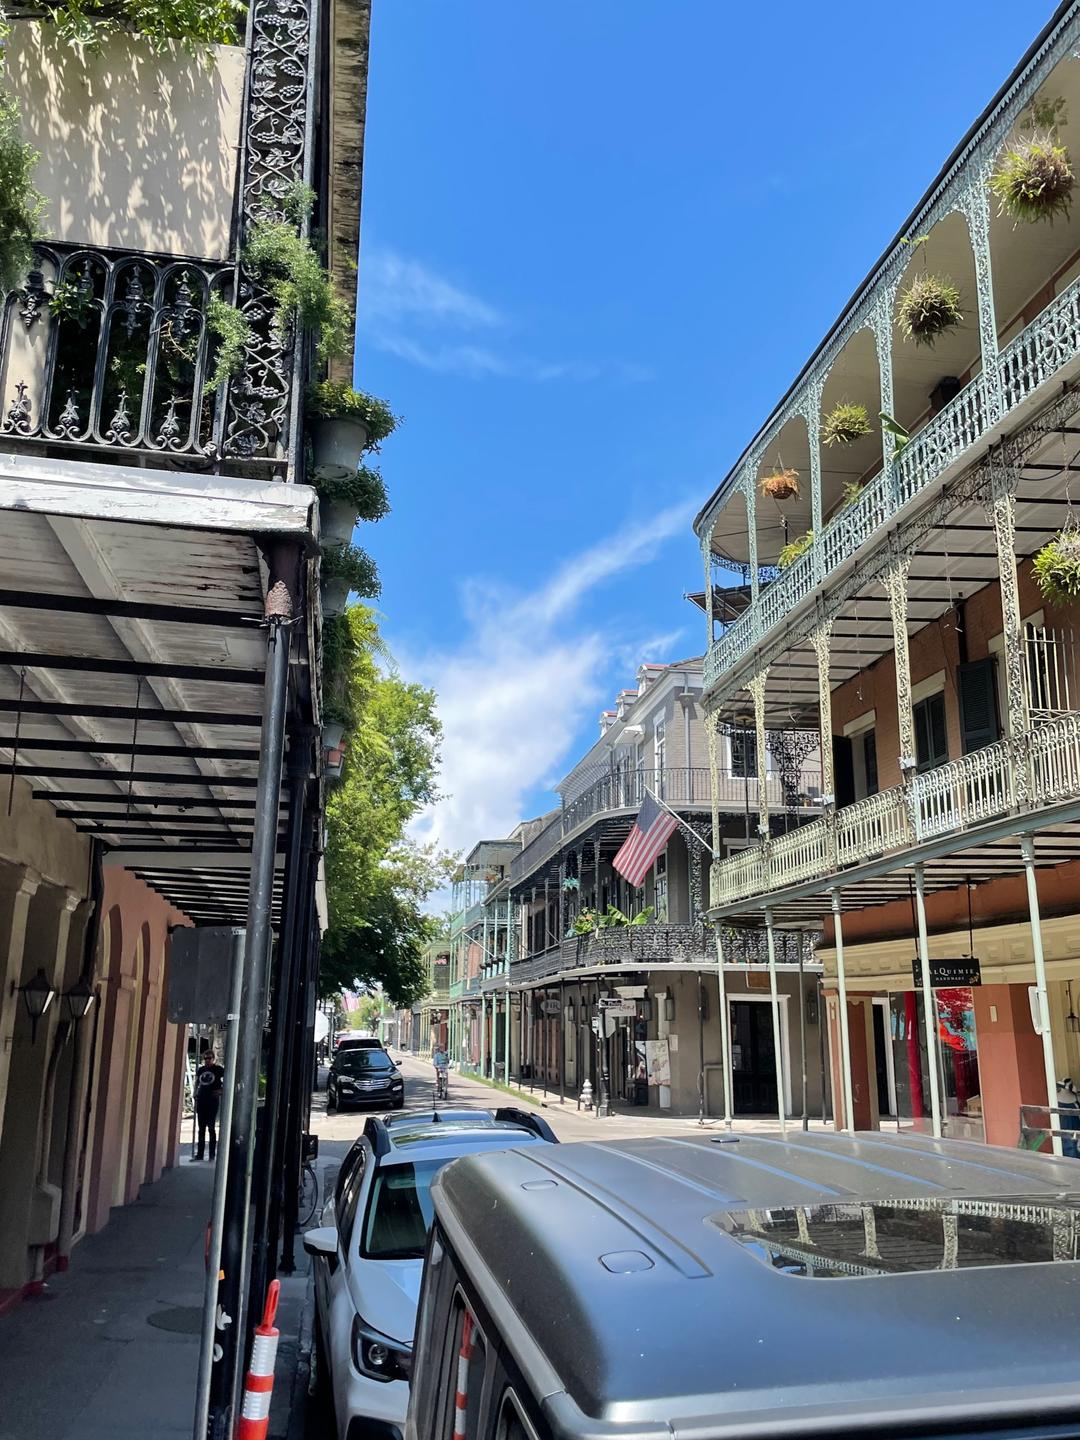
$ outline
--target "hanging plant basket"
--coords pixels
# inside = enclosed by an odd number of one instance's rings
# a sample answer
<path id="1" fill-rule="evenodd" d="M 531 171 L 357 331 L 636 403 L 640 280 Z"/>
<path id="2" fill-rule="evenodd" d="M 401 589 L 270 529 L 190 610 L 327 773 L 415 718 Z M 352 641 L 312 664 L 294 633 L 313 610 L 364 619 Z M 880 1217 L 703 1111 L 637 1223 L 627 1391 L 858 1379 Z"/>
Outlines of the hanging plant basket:
<path id="1" fill-rule="evenodd" d="M 777 563 L 780 570 L 785 570 L 791 567 L 797 560 L 811 548 L 814 538 L 814 532 L 811 530 L 785 545 L 780 552 Z"/>
<path id="2" fill-rule="evenodd" d="M 867 409 L 861 403 L 841 402 L 835 406 L 823 420 L 821 427 L 821 440 L 826 445 L 849 445 L 871 433 L 871 426 Z"/>
<path id="3" fill-rule="evenodd" d="M 1006 146 L 990 181 L 990 189 L 999 202 L 999 213 L 1017 222 L 1032 223 L 1044 220 L 1051 222 L 1057 217 L 1068 217 L 1075 178 L 1069 153 L 1054 129 L 1038 129 Z"/>
<path id="4" fill-rule="evenodd" d="M 840 510 L 847 509 L 858 502 L 864 489 L 860 481 L 847 481 L 843 487 Z"/>
<path id="5" fill-rule="evenodd" d="M 1080 526 L 1069 524 L 1036 554 L 1033 564 L 1033 576 L 1043 597 L 1051 605 L 1061 607 L 1080 600 Z"/>
<path id="6" fill-rule="evenodd" d="M 761 494 L 776 501 L 785 501 L 797 498 L 800 492 L 797 471 L 790 468 L 781 468 L 764 477 L 761 482 Z"/>
<path id="7" fill-rule="evenodd" d="M 898 308 L 898 321 L 904 336 L 918 344 L 932 348 L 939 336 L 957 327 L 964 318 L 958 287 L 946 277 L 929 274 L 916 275 L 900 298 Z"/>
<path id="8" fill-rule="evenodd" d="M 351 540 L 357 520 L 356 506 L 347 500 L 329 500 L 321 498 L 319 503 L 320 517 L 320 536 L 324 544 L 337 545 L 347 545 Z"/>

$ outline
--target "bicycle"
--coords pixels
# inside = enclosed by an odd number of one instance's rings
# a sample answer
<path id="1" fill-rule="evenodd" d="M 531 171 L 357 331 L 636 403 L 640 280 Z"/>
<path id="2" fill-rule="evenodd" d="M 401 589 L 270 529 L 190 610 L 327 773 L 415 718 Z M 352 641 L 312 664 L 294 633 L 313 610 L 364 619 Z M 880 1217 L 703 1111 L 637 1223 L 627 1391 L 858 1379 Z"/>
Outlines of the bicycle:
<path id="1" fill-rule="evenodd" d="M 301 1229 L 306 1228 L 314 1218 L 319 1200 L 319 1188 L 317 1175 L 311 1163 L 305 1161 L 302 1168 L 298 1196 L 298 1224 Z"/>
<path id="2" fill-rule="evenodd" d="M 448 1100 L 448 1068 L 439 1066 L 436 1070 L 435 1097 L 436 1100 Z"/>

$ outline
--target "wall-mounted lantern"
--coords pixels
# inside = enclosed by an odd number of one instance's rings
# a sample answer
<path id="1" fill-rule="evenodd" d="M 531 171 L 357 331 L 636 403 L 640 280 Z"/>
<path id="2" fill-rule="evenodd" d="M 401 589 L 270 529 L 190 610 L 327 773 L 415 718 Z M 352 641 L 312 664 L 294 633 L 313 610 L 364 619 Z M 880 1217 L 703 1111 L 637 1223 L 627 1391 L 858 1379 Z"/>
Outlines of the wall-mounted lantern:
<path id="1" fill-rule="evenodd" d="M 62 993 L 60 998 L 64 1019 L 73 1024 L 82 1019 L 87 1015 L 95 1000 L 95 993 L 84 978 L 80 978 L 68 991 Z"/>
<path id="2" fill-rule="evenodd" d="M 31 1022 L 31 1033 L 32 1041 L 36 1041 L 36 1033 L 38 1022 L 44 1015 L 55 998 L 57 993 L 50 983 L 43 968 L 39 967 L 31 979 L 23 985 L 16 987 L 13 982 L 12 989 L 13 993 L 17 990 L 21 995 Z"/>

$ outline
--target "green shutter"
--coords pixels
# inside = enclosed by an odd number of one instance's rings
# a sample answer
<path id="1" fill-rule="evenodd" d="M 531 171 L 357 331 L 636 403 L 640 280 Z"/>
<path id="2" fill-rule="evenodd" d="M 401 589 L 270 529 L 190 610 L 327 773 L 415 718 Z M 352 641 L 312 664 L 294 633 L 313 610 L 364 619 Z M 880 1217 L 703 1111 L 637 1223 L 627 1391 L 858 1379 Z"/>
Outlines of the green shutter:
<path id="1" fill-rule="evenodd" d="M 957 666 L 957 679 L 963 748 L 965 754 L 995 742 L 999 738 L 1000 730 L 998 719 L 994 659 L 989 658 Z"/>

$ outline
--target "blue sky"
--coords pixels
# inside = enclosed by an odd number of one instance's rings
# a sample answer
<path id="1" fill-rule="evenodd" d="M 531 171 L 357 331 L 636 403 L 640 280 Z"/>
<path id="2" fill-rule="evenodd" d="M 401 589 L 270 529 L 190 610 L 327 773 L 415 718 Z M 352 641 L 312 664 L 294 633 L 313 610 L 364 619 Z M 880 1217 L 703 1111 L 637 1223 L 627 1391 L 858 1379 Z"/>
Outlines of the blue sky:
<path id="1" fill-rule="evenodd" d="M 459 850 L 553 804 L 550 786 L 595 738 L 597 715 L 644 659 L 675 660 L 701 651 L 705 621 L 682 595 L 703 583 L 691 518 L 780 396 L 952 149 L 1053 11 L 1050 0 L 910 0 L 905 7 L 832 1 L 749 6 L 701 0 L 374 0 L 359 281 L 357 384 L 388 399 L 406 421 L 382 454 L 394 513 L 358 537 L 377 557 L 386 635 L 403 672 L 437 687 L 446 732 L 442 800 L 419 833 Z"/>

